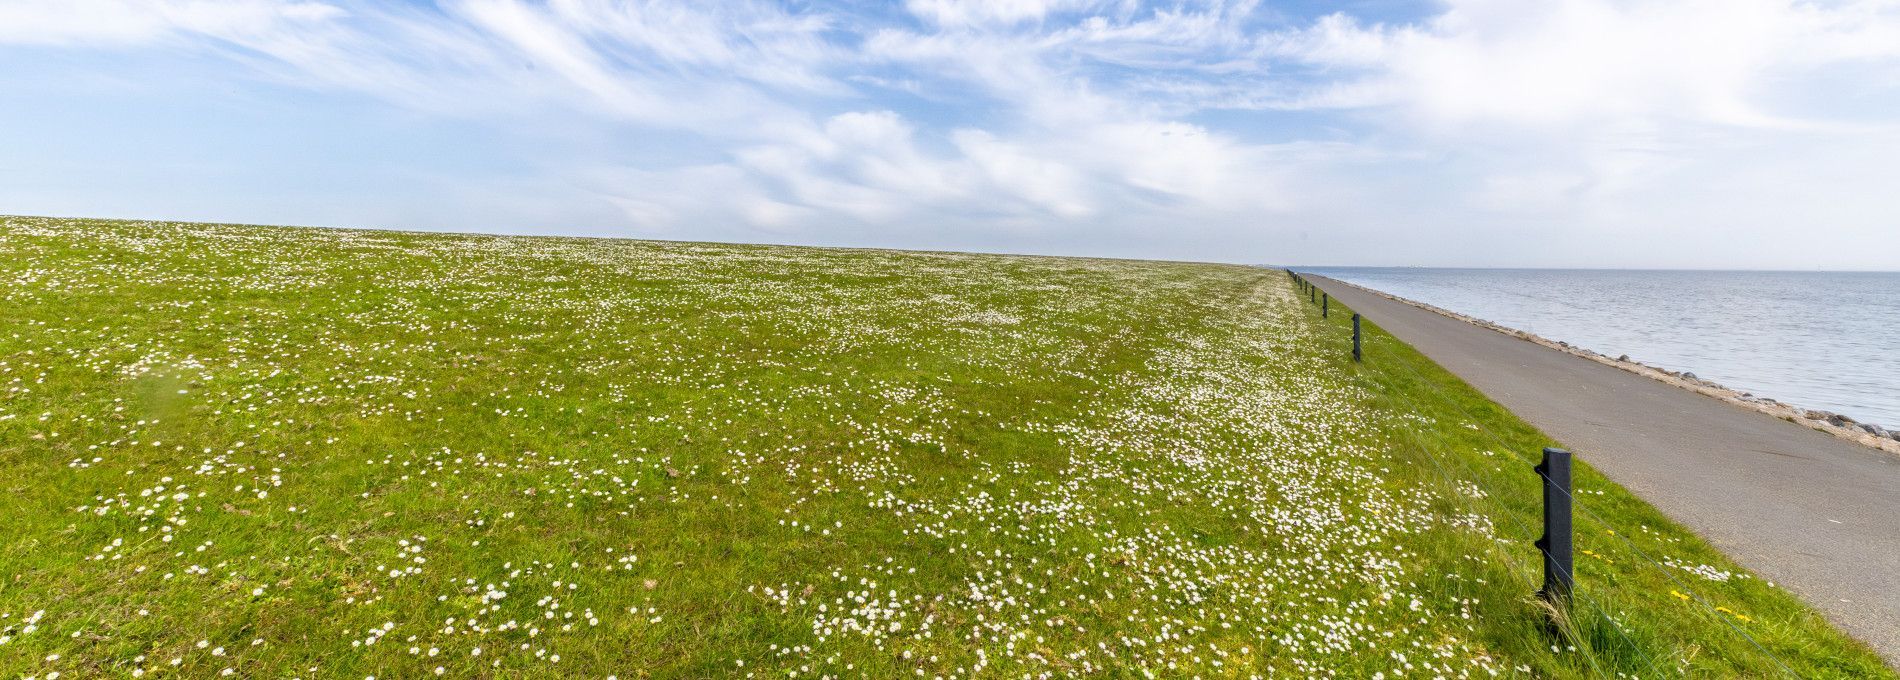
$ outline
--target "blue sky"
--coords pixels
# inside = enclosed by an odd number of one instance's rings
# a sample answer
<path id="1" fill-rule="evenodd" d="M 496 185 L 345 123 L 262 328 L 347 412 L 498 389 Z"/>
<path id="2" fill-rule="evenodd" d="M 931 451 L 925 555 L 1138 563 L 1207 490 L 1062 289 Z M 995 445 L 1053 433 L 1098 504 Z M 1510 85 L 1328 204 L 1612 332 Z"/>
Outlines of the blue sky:
<path id="1" fill-rule="evenodd" d="M 459 0 L 401 3 L 342 0 L 0 0 L 0 213 L 1028 252 L 1254 262 L 1413 265 L 1900 269 L 1900 1 L 1797 2 L 1757 0 L 1509 0 L 1149 3 L 1132 0 L 911 0 L 907 2 L 735 2 Z"/>

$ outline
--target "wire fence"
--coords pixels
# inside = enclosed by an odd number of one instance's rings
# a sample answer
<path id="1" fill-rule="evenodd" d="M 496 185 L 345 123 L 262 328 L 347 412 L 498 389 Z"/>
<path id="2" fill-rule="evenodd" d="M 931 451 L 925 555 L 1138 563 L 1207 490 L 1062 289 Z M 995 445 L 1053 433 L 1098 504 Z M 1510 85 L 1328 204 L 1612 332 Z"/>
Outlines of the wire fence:
<path id="1" fill-rule="evenodd" d="M 1594 531 L 1613 538 L 1641 561 L 1641 565 L 1664 577 L 1686 601 L 1693 603 L 1700 618 L 1719 622 L 1789 676 L 1800 677 L 1790 665 L 1720 611 L 1714 601 L 1629 538 L 1628 534 L 1593 510 L 1591 504 L 1564 487 L 1546 487 L 1561 493 Z M 1418 447 L 1448 490 L 1472 513 L 1487 518 L 1503 518 L 1515 536 L 1535 536 L 1523 512 L 1506 507 L 1502 499 L 1511 498 L 1484 484 L 1485 476 L 1472 466 L 1476 459 L 1438 451 L 1421 440 Z M 1587 584 L 1579 583 L 1571 593 L 1572 601 L 1567 612 L 1558 611 L 1559 622 L 1567 616 L 1574 625 L 1577 615 L 1598 619 L 1639 659 L 1643 677 L 1656 675 L 1659 659 L 1631 636 L 1604 602 L 1592 595 Z M 1456 399 L 1433 400 L 1432 405 L 1449 407 L 1498 452 L 1528 471 L 1538 464 L 1523 453 L 1521 444 L 1511 444 L 1488 420 L 1473 413 Z M 1541 554 L 1531 550 L 1528 559 L 1511 555 L 1502 540 L 1487 541 L 1491 555 L 1522 582 L 1527 592 L 1535 588 L 1530 560 L 1541 561 Z M 1330 319 L 1333 305 L 1350 310 L 1301 276 L 1288 270 L 1304 295 L 1319 307 L 1323 322 Z M 1403 377 L 1423 386 L 1435 383 L 1405 361 L 1366 362 L 1370 370 L 1381 371 L 1397 365 Z M 1572 640 L 1597 676 L 1610 677 L 1609 670 L 1589 640 Z M 1385 394 L 1406 401 L 1417 412 L 1428 412 L 1417 390 L 1398 390 Z M 1362 340 L 1358 313 L 1353 313 L 1353 360 L 1362 361 Z M 1472 485 L 1479 493 L 1458 493 L 1461 481 Z"/>

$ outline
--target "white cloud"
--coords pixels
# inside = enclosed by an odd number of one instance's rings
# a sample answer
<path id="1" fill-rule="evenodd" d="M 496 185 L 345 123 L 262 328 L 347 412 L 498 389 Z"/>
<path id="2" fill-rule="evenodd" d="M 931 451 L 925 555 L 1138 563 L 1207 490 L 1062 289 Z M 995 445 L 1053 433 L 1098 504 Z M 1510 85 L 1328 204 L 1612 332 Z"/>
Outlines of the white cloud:
<path id="1" fill-rule="evenodd" d="M 270 0 L 228 0 L 220 2 L 197 0 L 13 0 L 0 6 L 0 44 L 89 45 L 136 45 L 175 37 L 181 34 L 199 34 L 217 37 L 255 35 L 305 26 L 339 18 L 346 13 L 339 7 L 321 2 Z"/>
<path id="2" fill-rule="evenodd" d="M 950 27 L 964 27 L 1000 24 L 1004 25 L 1041 20 L 1056 12 L 1086 9 L 1105 4 L 1094 0 L 906 0 L 905 6 L 912 14 L 938 25 Z"/>
<path id="3" fill-rule="evenodd" d="M 1742 126 L 1796 125 L 1773 110 L 1776 80 L 1852 59 L 1900 59 L 1900 7 L 1888 2 L 1820 6 L 1773 0 L 1688 0 L 1642 3 L 1578 0 L 1527 3 L 1502 0 L 1452 0 L 1444 13 L 1423 25 L 1365 25 L 1345 15 L 1329 16 L 1308 28 L 1270 37 L 1270 52 L 1324 66 L 1366 72 L 1319 84 L 1322 91 L 1352 93 L 1313 101 L 1343 106 L 1387 105 L 1400 108 L 1429 124 L 1561 125 L 1607 118 L 1653 117 Z"/>
<path id="4" fill-rule="evenodd" d="M 1080 171 L 1022 144 L 1003 140 L 988 132 L 967 129 L 956 132 L 953 137 L 957 149 L 966 157 L 986 183 L 1000 192 L 999 196 L 1009 197 L 1026 205 L 1045 210 L 1057 217 L 1072 220 L 1090 217 L 1098 213 L 1088 193 L 1087 178 Z"/>
<path id="5" fill-rule="evenodd" d="M 647 140 L 640 148 L 691 147 L 663 160 L 608 144 L 548 144 L 532 162 L 536 180 L 496 186 L 540 187 L 550 215 L 599 215 L 553 203 L 592 200 L 637 233 L 745 239 L 750 234 L 835 242 L 845 238 L 940 247 L 1040 238 L 1056 249 L 1287 259 L 1373 242 L 1417 248 L 1494 238 L 1488 253 L 1548 258 L 1539 241 L 1560 230 L 1686 240 L 1711 228 L 1775 238 L 1776 222 L 1809 208 L 1874 249 L 1899 247 L 1873 228 L 1893 212 L 1872 181 L 1900 170 L 1900 3 L 1884 0 L 1801 3 L 1771 0 L 1447 0 L 1430 19 L 1402 24 L 1337 14 L 1290 25 L 1262 3 L 1192 0 L 1153 6 L 1130 0 L 908 0 L 897 17 L 856 6 L 666 0 L 443 0 L 434 7 L 350 0 L 19 0 L 0 4 L 0 44 L 125 52 L 154 46 L 208 56 L 272 84 L 367 95 L 426 116 L 472 120 L 535 142 L 562 137 Z M 531 223 L 533 198 L 506 203 L 508 219 Z M 1714 199 L 1711 186 L 1748 191 Z"/>

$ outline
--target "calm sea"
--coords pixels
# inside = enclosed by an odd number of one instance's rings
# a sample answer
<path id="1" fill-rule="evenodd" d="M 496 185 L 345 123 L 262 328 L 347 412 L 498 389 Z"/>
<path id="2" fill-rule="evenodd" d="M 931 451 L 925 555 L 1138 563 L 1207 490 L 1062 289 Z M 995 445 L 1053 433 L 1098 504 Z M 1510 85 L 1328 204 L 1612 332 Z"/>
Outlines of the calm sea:
<path id="1" fill-rule="evenodd" d="M 1613 357 L 1621 355 L 1803 407 L 1843 413 L 1863 422 L 1900 427 L 1900 273 L 1447 269 L 1395 268 L 1303 268 L 1303 269 L 1569 343 Z"/>

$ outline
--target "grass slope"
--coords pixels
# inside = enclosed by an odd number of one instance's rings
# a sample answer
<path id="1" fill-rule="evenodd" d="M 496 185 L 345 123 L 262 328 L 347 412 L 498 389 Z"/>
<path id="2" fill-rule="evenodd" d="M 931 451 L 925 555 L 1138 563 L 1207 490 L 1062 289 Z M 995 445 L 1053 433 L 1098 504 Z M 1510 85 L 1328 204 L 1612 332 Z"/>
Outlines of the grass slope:
<path id="1" fill-rule="evenodd" d="M 1659 676 L 1884 675 L 1880 662 L 1781 590 L 1750 576 L 1589 469 L 1579 471 L 1579 501 L 1607 524 L 1582 519 L 1579 609 L 1554 619 L 1534 598 L 1536 483 L 1525 461 L 1545 440 L 1376 328 L 1363 366 L 1347 361 L 1344 314 L 1323 321 L 1278 271 L 1196 264 L 0 217 L 0 676 L 561 677 L 1384 676 Z"/>

